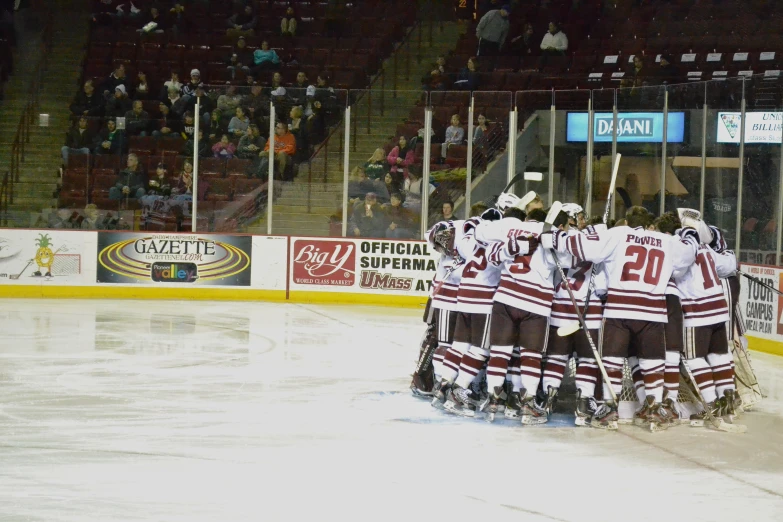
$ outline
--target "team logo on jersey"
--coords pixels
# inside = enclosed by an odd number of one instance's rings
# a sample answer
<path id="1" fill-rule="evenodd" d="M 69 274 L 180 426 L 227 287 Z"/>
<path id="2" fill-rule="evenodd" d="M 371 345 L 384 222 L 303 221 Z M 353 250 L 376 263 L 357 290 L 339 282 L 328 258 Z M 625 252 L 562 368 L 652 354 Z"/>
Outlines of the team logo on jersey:
<path id="1" fill-rule="evenodd" d="M 344 241 L 310 240 L 295 240 L 294 245 L 293 279 L 296 284 L 328 285 L 337 286 L 352 286 L 355 281 L 356 251 L 355 243 Z"/>

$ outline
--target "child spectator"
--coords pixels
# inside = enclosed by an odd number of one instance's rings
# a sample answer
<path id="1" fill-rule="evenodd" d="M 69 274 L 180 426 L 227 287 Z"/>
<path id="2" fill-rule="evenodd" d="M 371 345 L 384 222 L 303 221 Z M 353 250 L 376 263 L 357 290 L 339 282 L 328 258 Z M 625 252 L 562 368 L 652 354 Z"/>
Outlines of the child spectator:
<path id="1" fill-rule="evenodd" d="M 213 112 L 211 116 L 207 133 L 210 141 L 213 141 L 217 139 L 217 136 L 224 134 L 226 131 L 221 121 L 220 116 L 218 112 Z"/>
<path id="2" fill-rule="evenodd" d="M 151 89 L 148 83 L 147 77 L 144 72 L 139 71 L 138 73 L 136 82 L 133 89 L 133 100 L 146 100 L 151 98 Z"/>
<path id="3" fill-rule="evenodd" d="M 391 150 L 387 157 L 387 163 L 391 166 L 390 171 L 394 179 L 399 182 L 404 178 L 408 179 L 409 173 L 409 166 L 413 164 L 414 160 L 414 152 L 408 145 L 408 139 L 404 136 L 399 136 L 398 145 Z"/>
<path id="4" fill-rule="evenodd" d="M 182 84 L 179 80 L 179 76 L 177 72 L 173 71 L 170 74 L 170 79 L 164 82 L 160 96 L 161 100 L 165 101 L 169 99 L 169 95 L 170 89 L 174 88 L 179 93 L 182 88 Z"/>
<path id="5" fill-rule="evenodd" d="M 182 129 L 181 136 L 186 140 L 190 140 L 193 138 L 195 131 L 195 121 L 192 113 L 186 112 L 184 116 Z"/>
<path id="6" fill-rule="evenodd" d="M 216 144 L 212 147 L 213 157 L 218 158 L 232 159 L 236 151 L 235 145 L 229 141 L 228 135 L 223 134 L 219 142 L 215 143 Z"/>
<path id="7" fill-rule="evenodd" d="M 159 163 L 154 174 L 150 177 L 146 193 L 147 195 L 168 196 L 171 194 L 171 184 L 168 178 L 168 173 L 166 165 L 163 163 Z"/>
<path id="8" fill-rule="evenodd" d="M 383 148 L 377 148 L 369 159 L 364 165 L 364 169 L 367 175 L 371 179 L 383 179 L 385 175 L 389 172 L 389 165 L 386 159 L 386 154 Z"/>
<path id="9" fill-rule="evenodd" d="M 204 139 L 204 131 L 200 129 L 199 131 L 198 156 L 202 158 L 211 157 L 211 150 L 208 141 Z M 183 149 L 183 154 L 187 157 L 192 158 L 194 154 L 195 143 L 195 139 L 188 139 L 185 143 Z"/>
<path id="10" fill-rule="evenodd" d="M 295 13 L 293 6 L 288 6 L 285 14 L 281 21 L 281 34 L 284 36 L 295 36 L 298 24 L 298 18 Z"/>
<path id="11" fill-rule="evenodd" d="M 192 160 L 188 159 L 183 162 L 183 168 L 177 180 L 176 186 L 172 190 L 172 194 L 192 194 L 193 170 Z"/>
<path id="12" fill-rule="evenodd" d="M 390 195 L 394 193 L 399 192 L 403 189 L 400 183 L 395 182 L 391 174 L 387 172 L 383 178 L 385 198 L 388 201 Z"/>
<path id="13" fill-rule="evenodd" d="M 446 129 L 444 142 L 441 146 L 441 157 L 446 158 L 448 148 L 453 145 L 458 145 L 463 143 L 465 136 L 465 131 L 460 125 L 460 119 L 458 114 L 454 114 L 451 118 L 451 125 Z"/>

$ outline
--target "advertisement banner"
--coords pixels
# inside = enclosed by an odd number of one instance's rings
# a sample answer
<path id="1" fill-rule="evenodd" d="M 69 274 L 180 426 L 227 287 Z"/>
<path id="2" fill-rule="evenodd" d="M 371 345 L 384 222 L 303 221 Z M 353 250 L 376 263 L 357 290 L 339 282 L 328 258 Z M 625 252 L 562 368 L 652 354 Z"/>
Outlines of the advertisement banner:
<path id="1" fill-rule="evenodd" d="M 398 295 L 425 296 L 429 294 L 437 263 L 438 254 L 432 251 L 425 242 L 414 241 L 337 238 L 291 238 L 290 290 L 309 291 L 374 293 L 386 293 Z"/>
<path id="2" fill-rule="evenodd" d="M 619 112 L 617 123 L 617 143 L 661 143 L 663 139 L 663 112 Z M 568 112 L 567 117 L 566 138 L 568 142 L 586 142 L 588 137 L 588 113 L 582 113 Z M 612 142 L 614 130 L 613 112 L 596 112 L 594 116 L 593 137 L 595 142 Z M 667 126 L 667 143 L 680 143 L 684 141 L 685 127 L 685 112 L 669 112 Z"/>
<path id="3" fill-rule="evenodd" d="M 81 285 L 89 281 L 85 274 L 84 257 L 85 251 L 85 234 L 77 231 L 40 230 L 2 229 L 0 233 L 0 285 L 33 285 L 37 284 L 64 285 Z"/>
<path id="4" fill-rule="evenodd" d="M 783 342 L 783 298 L 778 294 L 742 276 L 740 300 L 748 337 L 758 337 Z M 745 264 L 741 266 L 742 271 L 757 278 L 766 284 L 780 290 L 783 286 L 783 270 L 773 267 Z"/>
<path id="5" fill-rule="evenodd" d="M 233 286 L 246 287 L 251 285 L 251 264 L 252 236 L 163 234 L 123 232 L 98 232 L 97 283 L 173 284 L 178 285 Z"/>
<path id="6" fill-rule="evenodd" d="M 745 143 L 759 143 L 780 144 L 783 131 L 783 112 L 765 111 L 746 112 L 745 133 Z M 717 143 L 740 143 L 741 112 L 719 112 L 716 124 L 717 130 Z"/>

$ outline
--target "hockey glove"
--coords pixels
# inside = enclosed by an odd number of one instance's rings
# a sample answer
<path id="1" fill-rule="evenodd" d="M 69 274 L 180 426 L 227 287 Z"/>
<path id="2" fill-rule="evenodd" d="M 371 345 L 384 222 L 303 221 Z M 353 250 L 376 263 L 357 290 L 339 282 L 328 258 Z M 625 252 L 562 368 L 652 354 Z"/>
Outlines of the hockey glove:
<path id="1" fill-rule="evenodd" d="M 712 233 L 712 240 L 709 245 L 716 253 L 721 253 L 727 249 L 727 245 L 724 238 L 723 234 L 720 229 L 714 226 L 708 225 Z"/>
<path id="2" fill-rule="evenodd" d="M 693 244 L 697 249 L 700 243 L 699 236 L 698 232 L 694 229 L 689 227 L 685 227 L 677 230 L 676 232 L 679 236 L 683 242 Z"/>
<path id="3" fill-rule="evenodd" d="M 502 219 L 502 213 L 498 209 L 494 208 L 490 208 L 485 211 L 481 214 L 481 219 L 487 221 L 494 221 Z"/>

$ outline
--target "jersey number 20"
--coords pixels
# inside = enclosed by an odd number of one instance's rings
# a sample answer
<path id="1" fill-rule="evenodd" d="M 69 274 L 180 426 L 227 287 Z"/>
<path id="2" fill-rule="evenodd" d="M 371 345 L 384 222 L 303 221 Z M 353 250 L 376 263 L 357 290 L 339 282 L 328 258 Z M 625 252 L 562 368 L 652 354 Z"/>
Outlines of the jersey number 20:
<path id="1" fill-rule="evenodd" d="M 633 257 L 633 259 L 626 262 L 623 268 L 621 277 L 621 281 L 628 281 L 639 282 L 640 278 L 644 283 L 655 286 L 659 283 L 662 271 L 665 254 L 663 251 L 656 249 L 647 249 L 641 246 L 635 245 L 631 245 L 626 250 L 626 257 Z"/>

